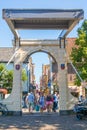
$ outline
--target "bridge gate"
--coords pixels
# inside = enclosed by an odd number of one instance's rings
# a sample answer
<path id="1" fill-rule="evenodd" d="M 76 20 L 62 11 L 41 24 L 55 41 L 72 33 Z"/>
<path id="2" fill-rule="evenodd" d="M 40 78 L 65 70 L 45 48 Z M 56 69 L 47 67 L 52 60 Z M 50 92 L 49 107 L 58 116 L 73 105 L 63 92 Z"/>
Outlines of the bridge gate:
<path id="1" fill-rule="evenodd" d="M 15 48 L 14 63 L 14 69 L 13 84 L 13 88 L 11 93 L 9 97 L 3 101 L 7 106 L 9 110 L 9 112 L 13 112 L 14 116 L 16 114 L 21 115 L 22 113 L 22 104 L 21 106 L 22 98 L 22 87 L 21 76 L 22 64 L 23 62 L 27 57 L 28 56 L 36 52 L 45 52 L 47 53 L 54 58 L 57 63 L 58 67 L 58 72 L 57 76 L 59 88 L 59 93 L 60 97 L 59 102 L 59 110 L 60 114 L 69 114 L 72 109 L 73 103 L 72 105 L 72 100 L 74 101 L 73 97 L 70 94 L 68 89 L 67 78 L 67 64 L 66 45 L 66 37 L 69 33 L 74 27 L 83 17 L 84 12 L 81 9 L 77 10 L 66 10 L 46 9 L 36 9 L 26 10 L 18 9 L 20 10 L 12 9 L 4 9 L 3 12 L 3 16 L 14 35 L 13 46 Z M 17 32 L 19 29 L 56 29 L 62 30 L 57 40 L 24 40 L 20 38 Z M 62 64 L 64 67 L 64 69 L 62 69 Z"/>

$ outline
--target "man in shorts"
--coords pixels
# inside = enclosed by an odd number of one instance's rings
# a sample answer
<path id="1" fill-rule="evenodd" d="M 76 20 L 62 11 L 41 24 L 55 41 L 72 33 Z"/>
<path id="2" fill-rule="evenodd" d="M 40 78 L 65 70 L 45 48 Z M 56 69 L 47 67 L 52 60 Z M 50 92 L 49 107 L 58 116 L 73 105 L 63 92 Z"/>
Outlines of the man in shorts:
<path id="1" fill-rule="evenodd" d="M 32 113 L 33 112 L 34 104 L 34 94 L 31 92 L 30 92 L 27 97 L 26 100 L 28 104 L 29 112 Z"/>

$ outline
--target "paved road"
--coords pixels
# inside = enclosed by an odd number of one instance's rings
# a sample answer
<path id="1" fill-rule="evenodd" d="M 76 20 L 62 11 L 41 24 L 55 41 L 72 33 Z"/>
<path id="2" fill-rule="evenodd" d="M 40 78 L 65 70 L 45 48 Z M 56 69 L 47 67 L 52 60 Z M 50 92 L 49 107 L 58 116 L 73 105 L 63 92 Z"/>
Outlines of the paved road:
<path id="1" fill-rule="evenodd" d="M 57 114 L 30 114 L 26 113 L 28 114 L 24 114 L 21 116 L 9 116 L 3 117 L 5 116 L 0 116 L 0 130 L 87 130 L 87 119 L 85 119 L 78 121 L 75 116 L 76 115 L 61 116 Z"/>

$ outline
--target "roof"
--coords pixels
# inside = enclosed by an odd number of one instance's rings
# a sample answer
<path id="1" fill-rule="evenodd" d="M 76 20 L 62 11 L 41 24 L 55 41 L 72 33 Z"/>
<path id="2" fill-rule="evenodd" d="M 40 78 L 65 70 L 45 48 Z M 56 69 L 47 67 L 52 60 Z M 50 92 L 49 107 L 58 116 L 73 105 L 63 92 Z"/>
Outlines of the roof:
<path id="1" fill-rule="evenodd" d="M 75 47 L 75 42 L 76 38 L 67 38 L 66 41 L 67 41 L 66 48 L 67 54 L 70 55 L 73 47 Z"/>
<path id="2" fill-rule="evenodd" d="M 84 11 L 81 9 L 3 9 L 3 17 L 6 21 L 14 35 L 16 39 L 20 38 L 19 34 L 18 34 L 17 30 L 22 29 L 48 29 L 65 30 L 63 31 L 65 32 L 60 35 L 64 34 L 63 35 L 64 38 L 75 26 L 82 18 L 83 20 L 84 15 Z"/>
<path id="3" fill-rule="evenodd" d="M 14 53 L 14 49 L 10 47 L 1 47 L 0 50 L 0 62 L 5 63 L 3 62 L 7 63 L 10 59 L 11 57 Z"/>

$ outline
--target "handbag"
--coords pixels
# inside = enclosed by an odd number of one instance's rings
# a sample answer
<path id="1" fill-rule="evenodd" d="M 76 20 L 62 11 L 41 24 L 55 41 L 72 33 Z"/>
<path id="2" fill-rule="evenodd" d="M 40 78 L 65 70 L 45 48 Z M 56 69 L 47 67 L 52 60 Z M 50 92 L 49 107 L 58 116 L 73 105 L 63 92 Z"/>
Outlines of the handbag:
<path id="1" fill-rule="evenodd" d="M 41 110 L 40 109 L 39 105 L 36 105 L 35 110 L 37 111 Z"/>
<path id="2" fill-rule="evenodd" d="M 46 106 L 45 107 L 44 105 L 43 110 L 46 110 Z"/>

